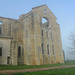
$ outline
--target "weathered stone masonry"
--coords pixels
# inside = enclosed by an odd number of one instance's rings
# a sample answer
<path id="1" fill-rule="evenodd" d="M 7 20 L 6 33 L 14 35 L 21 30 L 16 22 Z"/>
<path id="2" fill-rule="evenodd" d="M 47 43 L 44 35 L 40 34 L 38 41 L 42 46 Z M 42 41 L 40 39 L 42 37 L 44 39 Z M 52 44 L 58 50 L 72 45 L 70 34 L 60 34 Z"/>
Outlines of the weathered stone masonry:
<path id="1" fill-rule="evenodd" d="M 14 19 L 7 18 L 1 17 L 0 18 L 0 64 L 3 65 L 19 65 L 23 64 L 30 65 L 38 65 L 49 64 L 60 63 L 64 63 L 64 59 L 62 47 L 61 40 L 60 29 L 59 25 L 56 21 L 56 17 L 54 15 L 46 5 L 41 5 L 43 6 L 39 6 L 31 9 L 33 10 L 28 13 L 20 16 L 18 20 Z M 45 19 L 46 19 L 47 22 L 43 23 L 42 20 Z"/>

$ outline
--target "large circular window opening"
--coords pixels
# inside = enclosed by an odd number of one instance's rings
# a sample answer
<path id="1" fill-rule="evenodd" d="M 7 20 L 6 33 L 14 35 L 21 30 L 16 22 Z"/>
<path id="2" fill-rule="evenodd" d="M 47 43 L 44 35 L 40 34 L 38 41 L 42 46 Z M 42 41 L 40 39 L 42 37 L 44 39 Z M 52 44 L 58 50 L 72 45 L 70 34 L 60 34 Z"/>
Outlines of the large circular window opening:
<path id="1" fill-rule="evenodd" d="M 47 27 L 49 26 L 49 23 L 47 19 L 46 18 L 42 18 L 42 24 Z"/>

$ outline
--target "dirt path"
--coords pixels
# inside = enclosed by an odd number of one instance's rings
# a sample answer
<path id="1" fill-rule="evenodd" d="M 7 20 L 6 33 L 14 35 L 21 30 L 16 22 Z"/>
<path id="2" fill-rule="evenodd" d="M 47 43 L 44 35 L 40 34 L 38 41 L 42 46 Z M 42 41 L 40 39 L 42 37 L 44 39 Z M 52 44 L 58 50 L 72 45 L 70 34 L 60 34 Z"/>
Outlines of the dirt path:
<path id="1" fill-rule="evenodd" d="M 10 75 L 15 73 L 19 73 L 30 72 L 39 71 L 46 70 L 50 70 L 57 69 L 66 68 L 75 67 L 75 65 L 60 65 L 62 66 L 53 67 L 43 68 L 33 69 L 29 69 L 17 70 L 0 70 L 0 74 L 6 74 Z"/>

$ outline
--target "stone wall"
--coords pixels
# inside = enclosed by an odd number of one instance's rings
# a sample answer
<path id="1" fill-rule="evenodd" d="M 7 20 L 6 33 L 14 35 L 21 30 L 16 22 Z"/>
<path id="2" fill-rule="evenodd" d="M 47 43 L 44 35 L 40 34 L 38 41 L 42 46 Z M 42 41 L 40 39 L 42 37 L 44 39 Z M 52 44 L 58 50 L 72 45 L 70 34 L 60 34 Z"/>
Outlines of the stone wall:
<path id="1" fill-rule="evenodd" d="M 10 56 L 11 58 L 10 53 L 11 41 L 12 40 L 7 37 L 3 37 L 1 38 L 0 39 L 0 47 L 2 47 L 2 56 L 0 56 L 0 64 L 5 65 L 7 65 L 8 63 L 7 64 L 8 60 L 7 60 L 9 56 L 9 63 L 10 64 L 11 64 L 10 61 Z"/>

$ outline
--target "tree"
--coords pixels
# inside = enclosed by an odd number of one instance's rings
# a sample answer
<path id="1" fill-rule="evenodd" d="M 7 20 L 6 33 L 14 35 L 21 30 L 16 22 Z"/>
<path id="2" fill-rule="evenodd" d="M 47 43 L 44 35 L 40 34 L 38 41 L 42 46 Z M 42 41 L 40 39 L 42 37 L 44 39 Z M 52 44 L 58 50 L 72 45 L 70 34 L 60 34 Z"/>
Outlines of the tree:
<path id="1" fill-rule="evenodd" d="M 71 43 L 70 47 L 68 48 L 72 51 L 69 51 L 73 54 L 75 54 L 75 32 L 73 32 L 72 34 L 71 32 L 69 39 Z"/>

